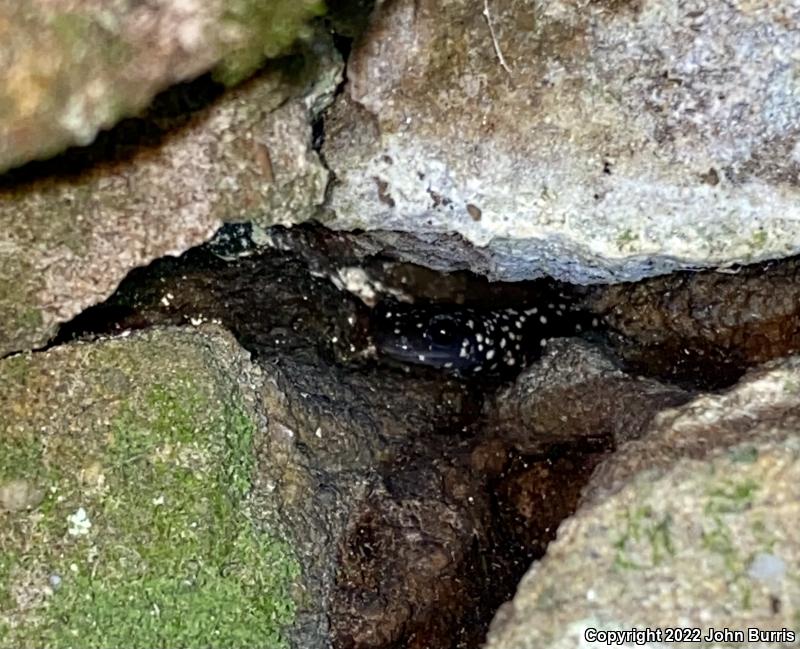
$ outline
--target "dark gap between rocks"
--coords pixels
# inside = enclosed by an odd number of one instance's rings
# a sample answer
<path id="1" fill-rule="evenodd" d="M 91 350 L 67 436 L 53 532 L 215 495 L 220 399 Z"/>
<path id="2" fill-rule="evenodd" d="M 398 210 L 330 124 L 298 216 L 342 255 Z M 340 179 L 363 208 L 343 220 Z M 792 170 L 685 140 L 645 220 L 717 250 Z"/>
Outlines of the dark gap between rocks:
<path id="1" fill-rule="evenodd" d="M 258 249 L 250 238 L 250 228 L 225 227 L 228 236 L 174 258 L 164 258 L 131 272 L 113 296 L 64 325 L 53 345 L 152 326 L 197 324 L 213 320 L 228 328 L 263 367 L 300 360 L 334 369 L 341 381 L 388 391 L 380 398 L 390 404 L 399 379 L 411 395 L 439 384 L 448 401 L 433 408 L 426 424 L 410 429 L 401 420 L 377 467 L 378 483 L 349 515 L 339 546 L 335 583 L 327 609 L 336 649 L 387 648 L 450 649 L 479 647 L 496 609 L 513 595 L 516 585 L 533 560 L 542 556 L 561 521 L 573 512 L 595 465 L 615 447 L 610 436 L 584 436 L 533 450 L 513 440 L 536 433 L 538 422 L 493 418 L 488 410 L 514 377 L 463 379 L 426 368 L 384 363 L 376 357 L 370 339 L 371 309 L 365 302 L 335 285 L 348 283 L 348 273 L 366 273 L 374 286 L 420 300 L 482 308 L 525 307 L 561 299 L 584 315 L 600 318 L 605 328 L 588 336 L 589 343 L 618 359 L 619 365 L 693 390 L 729 386 L 751 365 L 793 352 L 800 338 L 800 285 L 797 259 L 742 268 L 737 274 L 682 273 L 626 285 L 584 288 L 551 281 L 492 283 L 466 272 L 443 274 L 381 256 L 360 258 L 358 238 L 311 225 L 290 229 L 274 228 L 267 234 L 272 248 Z M 552 335 L 573 335 L 572 328 Z"/>

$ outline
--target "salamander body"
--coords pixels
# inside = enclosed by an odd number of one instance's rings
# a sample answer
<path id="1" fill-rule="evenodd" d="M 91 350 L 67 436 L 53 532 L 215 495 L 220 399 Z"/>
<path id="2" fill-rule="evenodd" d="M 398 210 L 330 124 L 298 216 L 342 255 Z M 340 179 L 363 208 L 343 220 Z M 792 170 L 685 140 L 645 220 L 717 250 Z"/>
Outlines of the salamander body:
<path id="1" fill-rule="evenodd" d="M 544 342 L 567 316 L 565 305 L 549 305 L 545 308 L 483 310 L 461 306 L 437 304 L 407 304 L 394 301 L 385 301 L 374 308 L 371 330 L 378 353 L 395 361 L 432 367 L 460 374 L 507 373 L 523 367 L 540 355 Z"/>

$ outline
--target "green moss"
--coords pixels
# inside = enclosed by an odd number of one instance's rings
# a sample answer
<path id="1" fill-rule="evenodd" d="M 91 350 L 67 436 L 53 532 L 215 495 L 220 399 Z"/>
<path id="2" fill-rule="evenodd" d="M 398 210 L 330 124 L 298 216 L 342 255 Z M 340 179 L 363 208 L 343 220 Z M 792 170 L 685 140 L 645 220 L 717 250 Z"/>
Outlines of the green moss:
<path id="1" fill-rule="evenodd" d="M 101 67 L 112 68 L 128 61 L 133 53 L 131 47 L 123 40 L 103 27 L 100 21 L 100 16 L 86 11 L 55 13 L 47 17 L 47 24 L 55 36 L 58 49 L 68 53 L 74 66 L 88 63 L 97 70 Z M 115 101 L 109 97 L 105 101 Z"/>
<path id="2" fill-rule="evenodd" d="M 730 519 L 751 508 L 759 488 L 758 483 L 749 478 L 734 481 L 726 479 L 716 482 L 709 486 L 706 493 L 707 498 L 704 508 L 705 518 L 701 535 L 702 547 L 710 553 L 718 557 L 729 585 L 730 592 L 738 596 L 740 605 L 744 609 L 750 609 L 752 592 L 747 575 L 747 567 L 753 556 L 745 556 L 741 547 L 741 541 L 736 539 L 729 525 Z M 769 543 L 766 534 L 759 539 L 761 547 L 768 547 Z M 747 458 L 744 462 L 749 463 L 755 461 Z"/>
<path id="3" fill-rule="evenodd" d="M 20 252 L 16 256 L 0 253 L 0 356 L 24 347 L 33 332 L 34 336 L 42 329 L 43 319 L 41 310 L 32 305 L 35 301 L 31 298 L 41 289 L 42 280 L 40 275 L 24 257 Z M 3 224 L 0 217 L 0 228 Z"/>
<path id="4" fill-rule="evenodd" d="M 731 572 L 736 570 L 740 563 L 741 563 L 731 535 L 730 530 L 720 519 L 714 519 L 708 529 L 704 529 L 701 537 L 703 547 L 707 550 L 721 556 L 727 569 Z"/>
<path id="5" fill-rule="evenodd" d="M 627 247 L 630 247 L 634 242 L 638 240 L 637 236 L 633 234 L 631 230 L 627 229 L 619 234 L 616 240 L 617 248 L 621 251 Z"/>
<path id="6" fill-rule="evenodd" d="M 672 519 L 670 513 L 659 515 L 648 505 L 644 505 L 626 510 L 624 526 L 620 534 L 613 544 L 616 550 L 615 557 L 615 564 L 617 568 L 626 569 L 642 569 L 660 565 L 666 558 L 675 555 L 674 545 L 671 534 Z M 649 556 L 647 562 L 643 559 L 647 554 L 649 548 Z"/>
<path id="7" fill-rule="evenodd" d="M 86 14 L 73 12 L 65 12 L 50 16 L 48 22 L 50 27 L 61 42 L 67 46 L 67 50 L 74 54 L 77 53 L 75 49 L 81 49 L 85 50 L 90 41 L 92 29 L 92 21 L 90 16 Z"/>
<path id="8" fill-rule="evenodd" d="M 762 230 L 759 230 L 753 234 L 752 241 L 754 248 L 763 248 L 768 240 L 768 235 L 766 231 Z"/>
<path id="9" fill-rule="evenodd" d="M 757 544 L 761 552 L 771 554 L 775 552 L 775 547 L 778 541 L 775 531 L 766 524 L 761 518 L 756 518 L 752 523 L 750 527 Z"/>
<path id="10" fill-rule="evenodd" d="M 107 426 L 94 430 L 89 418 L 83 435 L 56 435 L 46 438 L 20 426 L 6 429 L 0 439 L 0 483 L 20 476 L 49 486 L 46 498 L 34 513 L 0 513 L 0 647 L 236 647 L 284 647 L 281 629 L 292 621 L 295 607 L 289 592 L 300 571 L 286 543 L 256 531 L 245 506 L 253 470 L 253 424 L 235 398 L 216 401 L 207 383 L 197 383 L 189 373 L 179 373 L 132 391 Z M 81 527 L 69 520 L 82 508 L 91 524 L 85 535 L 73 533 Z M 51 578 L 61 582 L 55 592 L 47 592 Z M 23 601 L 36 602 L 37 598 L 47 605 L 24 605 Z"/>
<path id="11" fill-rule="evenodd" d="M 235 0 L 229 3 L 223 19 L 240 29 L 244 29 L 254 34 L 253 38 L 247 40 L 248 45 L 232 52 L 214 69 L 214 79 L 227 85 L 234 85 L 246 78 L 262 65 L 267 58 L 275 57 L 285 53 L 298 37 L 303 35 L 306 22 L 312 18 L 325 14 L 325 3 L 321 0 L 275 0 L 271 2 L 264 2 L 260 0 Z"/>
<path id="12" fill-rule="evenodd" d="M 19 354 L 7 358 L 3 360 L 3 376 L 7 382 L 22 385 L 26 381 L 29 371 L 29 357 L 24 354 Z M 2 465 L 2 461 L 0 458 L 0 465 Z"/>
<path id="13" fill-rule="evenodd" d="M 756 447 L 749 445 L 741 445 L 743 446 L 736 447 L 729 452 L 730 459 L 734 462 L 746 464 L 751 464 L 757 461 L 759 455 L 758 450 Z"/>
<path id="14" fill-rule="evenodd" d="M 783 390 L 789 394 L 796 394 L 800 389 L 800 381 L 794 377 L 790 376 L 783 381 Z"/>
<path id="15" fill-rule="evenodd" d="M 737 482 L 725 481 L 710 488 L 708 492 L 708 499 L 705 506 L 705 514 L 721 514 L 734 513 L 743 511 L 751 506 L 758 489 L 758 484 L 751 478 Z"/>

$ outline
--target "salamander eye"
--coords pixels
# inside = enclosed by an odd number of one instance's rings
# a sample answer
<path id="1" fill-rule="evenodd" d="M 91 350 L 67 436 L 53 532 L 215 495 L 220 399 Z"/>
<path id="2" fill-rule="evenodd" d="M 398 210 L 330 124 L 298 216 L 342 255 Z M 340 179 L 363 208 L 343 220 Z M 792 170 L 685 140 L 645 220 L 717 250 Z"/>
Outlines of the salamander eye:
<path id="1" fill-rule="evenodd" d="M 439 346 L 450 346 L 461 343 L 463 336 L 462 328 L 454 318 L 446 315 L 440 315 L 432 318 L 429 327 L 428 335 L 432 343 Z"/>

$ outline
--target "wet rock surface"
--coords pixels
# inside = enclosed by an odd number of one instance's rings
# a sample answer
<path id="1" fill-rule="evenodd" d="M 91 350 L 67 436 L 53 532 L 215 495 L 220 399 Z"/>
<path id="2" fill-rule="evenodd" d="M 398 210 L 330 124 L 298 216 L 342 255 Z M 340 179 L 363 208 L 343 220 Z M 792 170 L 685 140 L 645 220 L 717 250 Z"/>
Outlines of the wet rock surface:
<path id="1" fill-rule="evenodd" d="M 334 645 L 341 648 L 382 647 L 470 646 L 481 640 L 480 615 L 475 613 L 490 577 L 480 565 L 481 558 L 487 558 L 491 516 L 489 499 L 483 489 L 483 477 L 472 473 L 464 457 L 463 444 L 440 438 L 428 441 L 434 448 L 395 459 L 390 467 L 384 467 L 382 483 L 372 489 L 350 518 L 342 540 L 331 614 Z M 485 620 L 488 611 L 484 605 L 482 612 Z"/>
<path id="2" fill-rule="evenodd" d="M 632 280 L 684 268 L 709 267 L 785 256 L 798 252 L 796 123 L 799 108 L 788 63 L 798 44 L 796 4 L 703 2 L 679 6 L 658 0 L 635 2 L 561 0 L 557 2 L 399 0 L 380 3 L 365 34 L 355 44 L 348 63 L 348 84 L 325 120 L 324 156 L 338 179 L 331 192 L 329 223 L 336 228 L 372 231 L 409 260 L 446 271 L 465 267 L 494 279 L 521 280 L 548 274 L 562 280 L 584 283 Z"/>
<path id="3" fill-rule="evenodd" d="M 540 452 L 555 445 L 580 442 L 586 449 L 616 448 L 622 442 L 639 437 L 654 415 L 665 408 L 679 404 L 689 399 L 689 394 L 680 388 L 624 372 L 605 347 L 582 340 L 562 338 L 549 342 L 541 359 L 518 377 L 513 384 L 501 390 L 484 405 L 489 427 L 499 432 L 499 437 L 511 443 L 521 452 L 529 454 Z"/>
<path id="4" fill-rule="evenodd" d="M 327 647 L 335 624 L 337 564 L 349 519 L 358 515 L 367 499 L 382 487 L 381 463 L 416 439 L 443 433 L 457 426 L 464 397 L 458 386 L 425 380 L 409 381 L 398 375 L 384 375 L 371 371 L 352 373 L 335 366 L 311 352 L 296 349 L 287 353 L 280 351 L 266 365 L 269 377 L 264 394 L 269 433 L 258 453 L 261 468 L 257 484 L 281 505 L 269 517 L 294 540 L 306 578 L 297 624 L 292 632 L 294 647 Z M 405 565 L 415 544 L 401 538 L 397 541 L 398 561 Z M 437 530 L 442 521 L 430 521 L 431 527 Z M 380 574 L 388 566 L 374 566 Z"/>
<path id="5" fill-rule="evenodd" d="M 733 384 L 747 368 L 768 360 L 794 354 L 800 347 L 800 284 L 798 280 L 798 258 L 741 267 L 732 272 L 679 273 L 636 283 L 597 288 L 582 303 L 606 324 L 611 333 L 609 340 L 615 351 L 631 369 L 686 385 L 715 389 Z"/>
<path id="6" fill-rule="evenodd" d="M 751 371 L 732 389 L 720 395 L 703 395 L 681 407 L 663 411 L 639 440 L 628 442 L 598 468 L 575 515 L 562 524 L 544 559 L 533 566 L 521 583 L 514 600 L 498 613 L 490 634 L 489 648 L 585 647 L 585 629 L 619 629 L 674 626 L 723 629 L 777 631 L 770 639 L 778 646 L 796 646 L 796 640 L 780 632 L 796 625 L 798 542 L 796 521 L 798 502 L 798 358 L 792 357 Z M 709 647 L 727 646 L 724 642 L 711 640 L 702 644 Z M 661 646 L 663 640 L 648 640 L 643 646 Z"/>

